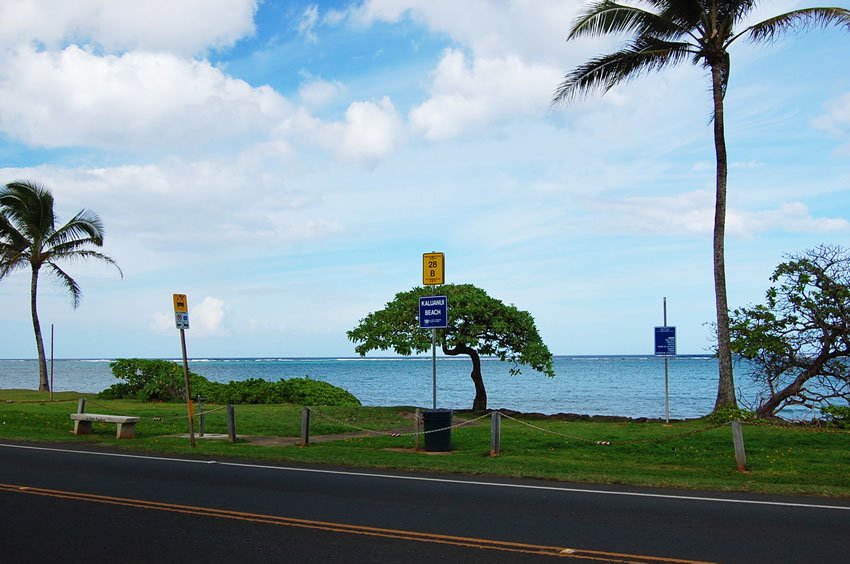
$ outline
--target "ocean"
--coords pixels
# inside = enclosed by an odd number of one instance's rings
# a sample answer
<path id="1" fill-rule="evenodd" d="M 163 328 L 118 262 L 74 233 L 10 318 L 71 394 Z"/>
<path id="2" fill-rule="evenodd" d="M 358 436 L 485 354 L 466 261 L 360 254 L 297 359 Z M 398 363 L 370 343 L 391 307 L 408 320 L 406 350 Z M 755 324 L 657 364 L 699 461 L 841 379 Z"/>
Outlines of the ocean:
<path id="1" fill-rule="evenodd" d="M 633 417 L 665 418 L 664 360 L 654 356 L 556 356 L 554 362 L 556 377 L 549 378 L 527 367 L 518 377 L 509 375 L 510 364 L 487 358 L 482 360 L 482 371 L 488 395 L 488 407 L 546 414 L 568 413 Z M 345 388 L 368 406 L 432 406 L 432 363 L 430 357 L 386 358 L 228 358 L 190 359 L 190 370 L 218 382 L 256 378 L 271 380 L 307 376 Z M 681 355 L 668 360 L 670 419 L 698 418 L 710 412 L 715 401 L 718 373 L 717 360 L 711 356 Z M 61 359 L 54 361 L 54 390 L 60 391 L 98 392 L 117 382 L 109 368 L 110 359 Z M 470 378 L 471 363 L 467 357 L 437 357 L 437 404 L 439 408 L 470 409 L 475 389 Z M 36 360 L 0 360 L 0 388 L 36 389 L 38 380 Z M 743 360 L 735 363 L 735 383 L 742 406 L 753 405 L 759 388 L 753 381 L 751 365 Z M 813 417 L 809 409 L 783 410 L 783 417 L 807 419 Z"/>

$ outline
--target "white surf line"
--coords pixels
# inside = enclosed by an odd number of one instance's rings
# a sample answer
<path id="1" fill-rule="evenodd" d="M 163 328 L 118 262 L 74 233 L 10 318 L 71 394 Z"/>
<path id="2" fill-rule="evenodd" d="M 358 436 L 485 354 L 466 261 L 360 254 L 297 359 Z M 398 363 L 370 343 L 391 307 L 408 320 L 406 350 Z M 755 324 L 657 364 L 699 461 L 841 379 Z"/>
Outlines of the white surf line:
<path id="1" fill-rule="evenodd" d="M 850 511 L 850 506 L 742 499 L 635 492 L 556 486 L 552 486 L 490 482 L 456 479 L 349 471 L 254 464 L 208 460 L 203 460 L 89 451 L 0 443 L 0 447 L 28 450 L 45 451 L 96 456 L 198 464 L 212 464 L 235 467 L 290 472 L 295 472 L 395 480 L 400 480 L 502 488 L 600 495 L 664 499 L 750 505 L 773 506 L 796 508 L 838 510 Z"/>

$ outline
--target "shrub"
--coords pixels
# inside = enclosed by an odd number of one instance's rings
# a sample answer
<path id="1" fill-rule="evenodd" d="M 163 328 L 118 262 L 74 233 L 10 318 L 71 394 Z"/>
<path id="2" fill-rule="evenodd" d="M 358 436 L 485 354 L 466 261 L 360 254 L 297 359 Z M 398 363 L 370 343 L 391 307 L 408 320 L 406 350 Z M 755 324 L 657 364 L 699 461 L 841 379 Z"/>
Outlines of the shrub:
<path id="1" fill-rule="evenodd" d="M 828 424 L 843 429 L 850 429 L 850 405 L 846 406 L 829 406 L 821 408 L 821 412 L 827 417 Z"/>
<path id="2" fill-rule="evenodd" d="M 185 386 L 182 368 L 174 362 L 163 360 L 141 359 L 120 359 L 110 364 L 113 374 L 117 379 L 125 381 L 114 385 L 100 393 L 99 397 L 106 399 L 135 399 L 143 401 L 173 401 L 185 398 Z"/>
<path id="3" fill-rule="evenodd" d="M 352 393 L 323 381 L 315 380 L 305 377 L 282 380 L 278 383 L 283 389 L 283 394 L 290 403 L 309 406 L 323 405 L 328 406 L 359 406 L 362 404 Z"/>
<path id="4" fill-rule="evenodd" d="M 192 397 L 202 397 L 208 402 L 222 404 L 270 404 L 289 403 L 312 406 L 361 406 L 360 401 L 348 391 L 325 382 L 304 377 L 272 382 L 256 378 L 225 383 L 212 382 L 203 376 L 189 372 Z M 185 401 L 185 386 L 183 370 L 179 364 L 165 360 L 133 359 L 120 359 L 110 364 L 114 376 L 123 382 L 116 383 L 98 395 L 104 399 L 133 399 L 141 401 Z"/>

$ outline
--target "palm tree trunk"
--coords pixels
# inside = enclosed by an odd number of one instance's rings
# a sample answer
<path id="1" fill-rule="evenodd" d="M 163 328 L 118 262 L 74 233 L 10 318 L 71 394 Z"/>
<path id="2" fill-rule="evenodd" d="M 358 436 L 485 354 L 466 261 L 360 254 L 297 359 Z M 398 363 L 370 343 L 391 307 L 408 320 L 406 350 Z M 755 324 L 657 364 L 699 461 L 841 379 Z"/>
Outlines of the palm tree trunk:
<path id="1" fill-rule="evenodd" d="M 735 395 L 731 356 L 728 307 L 726 287 L 724 242 L 725 238 L 726 200 L 728 166 L 724 127 L 724 76 L 728 77 L 729 63 L 728 59 L 715 62 L 711 64 L 714 105 L 714 136 L 716 155 L 716 198 L 713 245 L 714 271 L 715 284 L 719 373 L 718 389 L 714 411 L 737 404 Z"/>
<path id="2" fill-rule="evenodd" d="M 37 346 L 39 370 L 39 391 L 50 391 L 46 363 L 46 357 L 40 324 L 37 311 L 38 268 L 32 268 L 31 289 L 31 309 L 33 325 Z"/>

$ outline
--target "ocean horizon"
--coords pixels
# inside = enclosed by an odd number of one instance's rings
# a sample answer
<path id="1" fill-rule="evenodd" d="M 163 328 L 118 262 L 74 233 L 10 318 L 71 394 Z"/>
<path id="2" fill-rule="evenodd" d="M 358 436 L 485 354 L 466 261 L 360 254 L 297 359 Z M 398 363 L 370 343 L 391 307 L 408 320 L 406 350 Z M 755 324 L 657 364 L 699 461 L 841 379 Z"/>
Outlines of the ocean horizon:
<path id="1" fill-rule="evenodd" d="M 490 357 L 482 357 L 482 372 L 488 396 L 488 407 L 546 414 L 567 413 L 663 419 L 665 415 L 664 359 L 650 355 L 559 355 L 554 357 L 555 378 L 550 378 L 522 365 L 522 375 L 510 376 L 512 364 Z M 432 356 L 401 356 L 331 357 L 198 357 L 189 359 L 190 370 L 216 382 L 238 381 L 254 378 L 276 381 L 280 379 L 308 376 L 347 389 L 366 406 L 403 406 L 432 407 Z M 704 416 L 712 410 L 716 395 L 718 372 L 717 360 L 713 355 L 696 354 L 668 357 L 670 419 L 686 419 Z M 54 390 L 97 393 L 117 382 L 108 366 L 115 358 L 54 358 Z M 470 378 L 471 363 L 468 357 L 437 356 L 437 408 L 470 409 L 475 391 Z M 36 389 L 38 382 L 37 360 L 28 359 L 0 359 L 0 388 Z M 743 359 L 735 362 L 736 390 L 742 407 L 755 405 L 759 389 L 752 377 L 752 365 Z M 793 411 L 785 410 L 782 415 L 789 418 L 811 418 L 811 410 L 799 408 Z M 162 357 L 168 361 L 183 362 L 180 358 Z"/>

